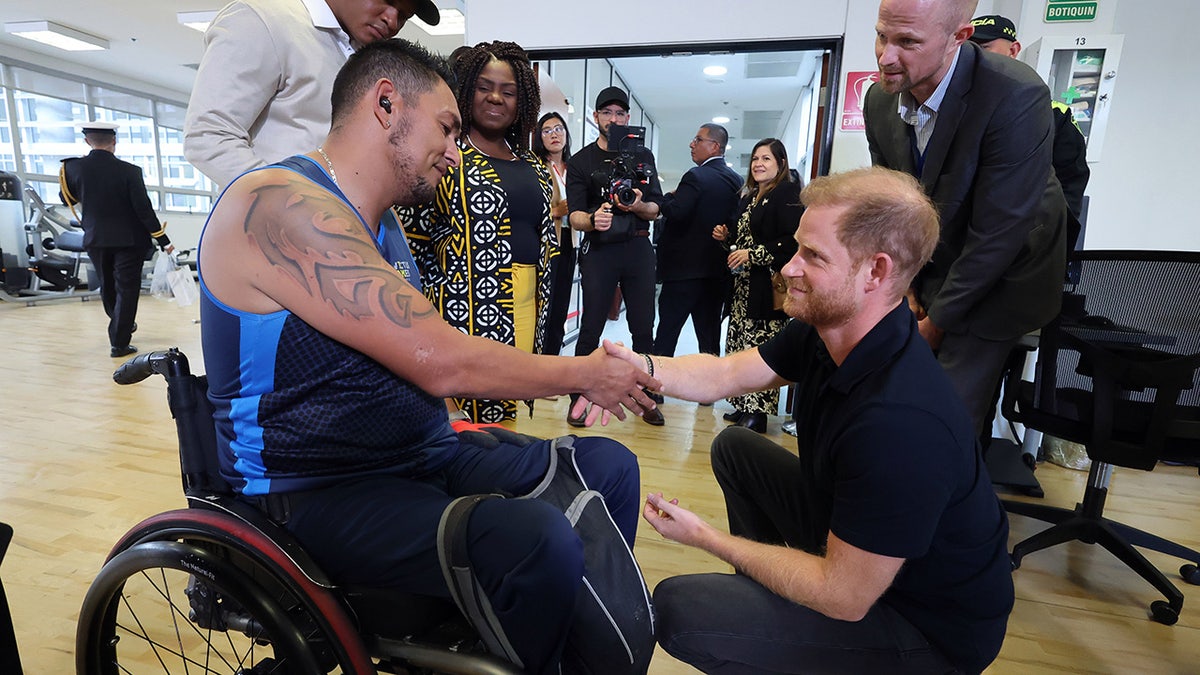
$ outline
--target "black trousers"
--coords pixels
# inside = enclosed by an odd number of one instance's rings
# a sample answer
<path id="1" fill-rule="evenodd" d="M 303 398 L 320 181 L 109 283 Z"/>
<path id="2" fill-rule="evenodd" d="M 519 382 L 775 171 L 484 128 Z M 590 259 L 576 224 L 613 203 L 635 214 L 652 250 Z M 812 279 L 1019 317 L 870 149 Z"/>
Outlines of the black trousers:
<path id="1" fill-rule="evenodd" d="M 585 240 L 579 256 L 583 301 L 580 335 L 576 345 L 575 356 L 590 354 L 598 346 L 617 286 L 621 288 L 627 312 L 626 316 L 634 352 L 649 353 L 653 351 L 653 338 L 655 283 L 655 254 L 647 236 L 636 236 L 628 241 L 598 245 Z"/>
<path id="2" fill-rule="evenodd" d="M 877 602 L 860 622 L 839 621 L 785 599 L 745 575 L 699 574 L 668 578 L 657 586 L 653 597 L 659 620 L 656 637 L 666 652 L 704 672 L 725 674 L 834 672 L 857 673 L 956 673 L 955 667 L 911 623 L 885 602 Z M 726 497 L 731 533 L 766 543 L 809 549 L 815 548 L 812 525 L 808 523 L 797 488 L 799 463 L 796 455 L 747 428 L 731 427 L 719 434 L 712 445 L 712 467 Z"/>
<path id="3" fill-rule="evenodd" d="M 111 348 L 123 348 L 129 344 L 136 316 L 141 289 L 141 275 L 148 248 L 144 246 L 131 247 L 94 247 L 88 249 L 88 254 L 100 279 L 102 304 L 109 319 L 108 333 Z"/>
<path id="4" fill-rule="evenodd" d="M 543 342 L 542 354 L 559 355 L 562 349 L 565 332 L 565 323 L 569 308 L 573 281 L 575 276 L 576 262 L 576 249 L 572 248 L 560 248 L 559 255 L 552 259 L 550 306 Z M 565 231 L 564 237 L 571 235 Z"/>
<path id="5" fill-rule="evenodd" d="M 695 279 L 663 282 L 658 302 L 659 319 L 654 345 L 654 354 L 664 356 L 674 356 L 680 333 L 689 316 L 692 320 L 699 352 L 720 355 L 721 310 L 728 277 L 717 278 Z"/>

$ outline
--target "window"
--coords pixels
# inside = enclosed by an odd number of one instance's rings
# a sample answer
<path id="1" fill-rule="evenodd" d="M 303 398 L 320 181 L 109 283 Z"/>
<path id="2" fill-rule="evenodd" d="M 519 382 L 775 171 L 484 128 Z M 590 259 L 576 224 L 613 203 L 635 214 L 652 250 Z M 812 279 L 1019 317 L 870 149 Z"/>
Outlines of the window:
<path id="1" fill-rule="evenodd" d="M 95 120 L 118 123 L 116 154 L 122 159 L 139 166 L 143 171 L 143 177 L 147 187 L 162 185 L 158 172 L 156 144 L 154 136 L 154 123 L 152 118 L 101 108 L 95 108 Z"/>
<path id="2" fill-rule="evenodd" d="M 29 174 L 53 175 L 57 176 L 61 159 L 80 155 L 79 136 L 75 126 L 77 120 L 86 120 L 86 106 L 80 103 L 14 89 L 13 98 L 15 103 L 18 140 L 23 158 L 23 171 Z"/>
<path id="3" fill-rule="evenodd" d="M 0 105 L 0 170 L 14 173 L 17 169 L 13 141 L 10 128 L 8 110 L 7 105 Z M 5 88 L 0 85 L 0 101 L 7 101 L 7 93 Z"/>
<path id="4" fill-rule="evenodd" d="M 14 173 L 49 203 L 58 203 L 58 174 L 62 159 L 84 155 L 89 151 L 79 131 L 80 123 L 95 120 L 119 123 L 116 155 L 142 168 L 151 202 L 157 210 L 205 214 L 214 202 L 215 186 L 187 162 L 183 154 L 182 128 L 187 106 L 137 93 L 22 64 L 13 64 L 0 57 L 0 169 Z M 16 139 L 12 138 L 12 127 L 16 128 Z"/>

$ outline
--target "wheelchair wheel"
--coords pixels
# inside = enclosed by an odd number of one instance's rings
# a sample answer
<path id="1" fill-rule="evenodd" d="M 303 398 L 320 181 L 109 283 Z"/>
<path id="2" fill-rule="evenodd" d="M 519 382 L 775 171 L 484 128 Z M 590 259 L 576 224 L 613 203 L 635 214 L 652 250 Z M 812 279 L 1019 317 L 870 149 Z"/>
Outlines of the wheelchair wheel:
<path id="1" fill-rule="evenodd" d="M 185 541 L 155 541 L 138 544 L 117 555 L 105 565 L 87 593 L 80 614 L 77 638 L 77 670 L 79 674 L 156 673 L 224 673 L 235 674 L 272 673 L 303 675 L 335 672 L 336 660 L 321 656 L 319 635 L 313 635 L 312 621 L 289 594 L 260 580 L 234 561 L 230 550 Z"/>

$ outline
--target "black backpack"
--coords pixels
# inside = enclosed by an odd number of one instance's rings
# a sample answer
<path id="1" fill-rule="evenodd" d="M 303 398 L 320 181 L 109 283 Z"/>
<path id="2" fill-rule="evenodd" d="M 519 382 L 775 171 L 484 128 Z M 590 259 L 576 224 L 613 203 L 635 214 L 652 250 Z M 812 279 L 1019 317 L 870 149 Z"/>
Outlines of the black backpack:
<path id="1" fill-rule="evenodd" d="M 650 594 L 635 559 L 616 526 L 600 493 L 587 487 L 575 463 L 573 435 L 551 440 L 549 466 L 545 477 L 530 493 L 516 498 L 539 499 L 555 505 L 568 518 L 584 544 L 585 572 L 561 663 L 561 673 L 593 673 L 598 675 L 645 674 L 654 651 L 654 614 Z M 471 512 L 482 500 L 503 497 L 499 494 L 461 496 L 444 510 L 438 530 L 439 557 L 444 575 L 455 603 L 479 633 L 489 651 L 522 667 L 474 576 L 467 553 L 466 524 Z M 496 436 L 506 436 L 503 429 Z"/>

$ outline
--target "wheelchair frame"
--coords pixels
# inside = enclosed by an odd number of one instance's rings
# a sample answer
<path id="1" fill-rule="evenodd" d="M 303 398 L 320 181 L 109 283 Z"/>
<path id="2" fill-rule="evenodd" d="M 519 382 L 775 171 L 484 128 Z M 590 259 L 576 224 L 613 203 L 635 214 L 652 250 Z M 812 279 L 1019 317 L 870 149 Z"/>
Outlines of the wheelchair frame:
<path id="1" fill-rule="evenodd" d="M 143 647 L 165 672 L 178 660 L 182 672 L 211 672 L 213 655 L 233 673 L 442 673 L 466 675 L 515 675 L 518 671 L 504 661 L 480 651 L 478 638 L 448 601 L 376 589 L 342 589 L 327 578 L 291 534 L 254 507 L 237 500 L 218 471 L 215 431 L 205 378 L 190 374 L 186 357 L 176 349 L 142 354 L 121 366 L 113 377 L 120 384 L 133 384 L 157 372 L 168 381 L 168 401 L 179 436 L 181 471 L 189 507 L 157 514 L 134 526 L 116 543 L 83 601 L 76 636 L 76 666 L 78 674 L 129 672 L 121 660 L 126 645 Z M 167 600 L 169 626 L 146 625 L 132 608 L 143 600 Z M 353 600 L 357 594 L 363 597 L 382 596 L 384 612 L 372 612 Z M 174 592 L 186 581 L 187 607 L 176 606 Z M 194 644 L 205 650 L 204 661 L 186 652 Z"/>

